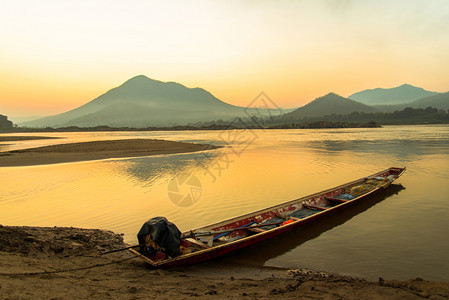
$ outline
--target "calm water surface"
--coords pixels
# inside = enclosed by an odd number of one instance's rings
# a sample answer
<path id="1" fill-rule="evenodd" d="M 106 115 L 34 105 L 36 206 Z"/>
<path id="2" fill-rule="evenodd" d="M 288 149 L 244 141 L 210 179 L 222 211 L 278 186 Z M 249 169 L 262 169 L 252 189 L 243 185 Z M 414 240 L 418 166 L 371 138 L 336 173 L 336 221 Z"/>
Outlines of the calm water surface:
<path id="1" fill-rule="evenodd" d="M 143 222 L 154 216 L 165 216 L 183 231 L 321 191 L 393 166 L 407 166 L 407 171 L 389 191 L 368 203 L 344 214 L 297 231 L 230 258 L 238 262 L 278 266 L 316 269 L 369 278 L 405 279 L 421 277 L 431 280 L 449 280 L 449 207 L 449 126 L 390 126 L 377 129 L 275 130 L 160 132 L 54 133 L 35 135 L 58 136 L 65 139 L 0 143 L 0 151 L 62 143 L 108 139 L 145 137 L 223 145 L 221 149 L 204 152 L 125 159 L 117 159 L 41 166 L 0 168 L 0 225 L 65 226 L 108 229 L 125 234 L 126 242 L 136 242 L 136 234 Z M 197 178 L 184 184 L 182 179 Z"/>

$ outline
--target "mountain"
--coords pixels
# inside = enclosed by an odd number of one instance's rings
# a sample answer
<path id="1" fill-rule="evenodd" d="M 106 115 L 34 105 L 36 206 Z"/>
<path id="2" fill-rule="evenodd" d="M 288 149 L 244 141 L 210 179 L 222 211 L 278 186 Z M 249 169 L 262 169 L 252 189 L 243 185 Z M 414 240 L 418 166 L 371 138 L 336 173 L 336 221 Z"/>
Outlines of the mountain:
<path id="1" fill-rule="evenodd" d="M 446 111 L 449 110 L 449 92 L 441 93 L 434 95 L 426 97 L 410 102 L 402 104 L 394 105 L 377 105 L 373 107 L 383 112 L 389 112 L 400 111 L 408 107 L 414 108 L 414 109 L 431 107 L 444 110 Z"/>
<path id="2" fill-rule="evenodd" d="M 41 118 L 43 117 L 41 116 L 9 116 L 9 118 L 14 124 L 18 124 L 34 120 Z"/>
<path id="3" fill-rule="evenodd" d="M 48 126 L 55 127 L 76 126 L 85 127 L 105 125 L 116 127 L 138 127 L 184 125 L 191 122 L 210 121 L 221 119 L 227 120 L 237 117 L 244 117 L 255 110 L 263 115 L 279 114 L 279 110 L 249 109 L 228 104 L 218 99 L 206 90 L 199 88 L 188 88 L 178 83 L 172 82 L 163 82 L 151 79 L 143 75 L 139 75 L 130 79 L 118 87 L 112 89 L 84 105 L 64 113 L 20 124 L 21 126 L 44 127 Z"/>
<path id="4" fill-rule="evenodd" d="M 425 97 L 432 96 L 438 94 L 437 92 L 433 92 L 425 90 L 424 89 L 407 84 L 404 84 L 398 87 L 387 89 L 382 88 L 370 89 L 355 93 L 349 96 L 348 98 L 359 102 L 368 105 L 393 105 L 402 104 L 414 101 Z"/>
<path id="5" fill-rule="evenodd" d="M 409 106 L 413 108 L 424 108 L 431 107 L 445 110 L 449 110 L 449 92 L 445 92 L 447 93 L 442 93 L 427 97 L 414 101 L 407 106 Z"/>
<path id="6" fill-rule="evenodd" d="M 286 114 L 281 117 L 283 119 L 300 119 L 317 117 L 334 114 L 349 114 L 353 112 L 364 112 L 368 113 L 372 112 L 376 112 L 377 110 L 367 105 L 345 98 L 334 93 L 330 93 L 322 97 L 316 99 L 306 105 Z"/>

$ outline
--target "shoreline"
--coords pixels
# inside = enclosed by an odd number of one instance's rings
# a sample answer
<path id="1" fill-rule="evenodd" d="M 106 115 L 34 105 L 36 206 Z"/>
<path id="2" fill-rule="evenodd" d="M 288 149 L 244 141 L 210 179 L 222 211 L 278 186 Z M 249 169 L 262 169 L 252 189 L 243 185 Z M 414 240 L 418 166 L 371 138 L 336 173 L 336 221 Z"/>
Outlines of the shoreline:
<path id="1" fill-rule="evenodd" d="M 303 269 L 287 269 L 258 266 L 251 266 L 233 263 L 226 259 L 218 260 L 189 267 L 166 270 L 152 270 L 142 261 L 126 251 L 102 255 L 101 252 L 116 249 L 125 246 L 122 236 L 106 230 L 57 227 L 0 226 L 0 298 L 83 299 L 93 296 L 104 298 L 137 299 L 160 298 L 207 298 L 211 297 L 224 298 L 237 298 L 246 297 L 253 299 L 293 298 L 362 299 L 362 298 L 415 299 L 425 298 L 442 299 L 449 296 L 449 282 L 438 282 L 428 281 L 418 278 L 405 281 L 388 280 L 370 281 L 360 278 Z"/>
<path id="2" fill-rule="evenodd" d="M 116 158 L 125 158 L 140 157 L 164 154 L 186 153 L 200 151 L 216 149 L 220 147 L 211 145 L 151 139 L 123 139 L 119 140 L 112 140 L 85 142 L 62 144 L 19 150 L 0 152 L 0 167 L 9 167 L 42 165 L 107 159 Z"/>

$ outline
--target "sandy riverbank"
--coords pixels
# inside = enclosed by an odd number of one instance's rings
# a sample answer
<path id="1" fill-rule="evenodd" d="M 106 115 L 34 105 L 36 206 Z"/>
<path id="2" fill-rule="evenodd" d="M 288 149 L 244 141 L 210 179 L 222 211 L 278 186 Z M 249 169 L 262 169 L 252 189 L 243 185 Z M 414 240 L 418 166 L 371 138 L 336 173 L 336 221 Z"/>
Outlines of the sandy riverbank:
<path id="1" fill-rule="evenodd" d="M 124 246 L 121 236 L 108 231 L 66 228 L 16 227 L 0 226 L 0 299 L 85 299 L 89 298 L 108 299 L 157 299 L 213 298 L 237 298 L 260 299 L 287 298 L 297 299 L 308 298 L 341 299 L 417 299 L 421 298 L 442 299 L 449 297 L 449 283 L 434 282 L 418 279 L 401 282 L 397 281 L 372 282 L 362 279 L 308 270 L 292 270 L 230 264 L 227 259 L 174 270 L 150 270 L 145 263 L 126 251 L 101 256 L 102 251 L 114 249 Z M 68 269 L 79 269 L 57 273 L 43 273 L 31 275 L 4 275 L 18 273 L 49 272 Z"/>
<path id="2" fill-rule="evenodd" d="M 16 150 L 5 152 L 0 152 L 0 167 L 21 166 L 37 165 L 83 161 L 116 158 L 137 157 L 164 154 L 183 153 L 214 149 L 218 147 L 210 145 L 189 143 L 161 140 L 148 139 L 126 139 L 122 140 L 112 140 L 62 144 L 48 146 L 21 150 Z"/>

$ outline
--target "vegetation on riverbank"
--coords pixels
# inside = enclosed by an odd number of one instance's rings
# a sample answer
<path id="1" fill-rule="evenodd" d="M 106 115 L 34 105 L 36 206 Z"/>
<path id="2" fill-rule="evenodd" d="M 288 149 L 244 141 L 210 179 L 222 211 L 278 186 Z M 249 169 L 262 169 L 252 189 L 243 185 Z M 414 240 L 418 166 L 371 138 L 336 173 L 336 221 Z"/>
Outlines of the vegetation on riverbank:
<path id="1" fill-rule="evenodd" d="M 13 126 L 14 126 L 12 121 L 8 120 L 8 117 L 4 115 L 0 114 L 0 131 L 7 130 L 9 130 L 13 128 Z"/>
<path id="2" fill-rule="evenodd" d="M 295 123 L 267 126 L 252 122 L 245 122 L 241 120 L 237 122 L 232 122 L 229 124 L 214 124 L 202 126 L 193 126 L 189 125 L 183 126 L 161 127 L 133 128 L 135 127 L 111 127 L 107 126 L 83 127 L 74 126 L 57 128 L 48 127 L 44 128 L 29 128 L 17 127 L 6 130 L 3 132 L 16 132 L 14 133 L 27 132 L 87 132 L 110 131 L 176 131 L 199 130 L 223 130 L 246 129 L 309 129 L 332 128 L 372 128 L 381 127 L 381 125 L 375 122 L 358 123 L 342 122 L 336 122 L 320 121 Z"/>
<path id="3" fill-rule="evenodd" d="M 363 123 L 372 121 L 380 123 L 382 125 L 404 125 L 427 124 L 445 124 L 449 123 L 449 111 L 440 110 L 436 108 L 428 107 L 424 109 L 422 108 L 415 108 L 408 107 L 400 111 L 389 112 L 385 113 L 381 112 L 370 113 L 362 112 L 354 112 L 345 115 L 339 114 L 334 114 L 317 117 L 300 119 L 304 122 L 310 122 L 326 120 L 330 122 L 348 122 Z M 288 121 L 292 122 L 294 121 L 298 122 L 298 119 L 295 119 L 280 117 L 272 120 L 275 122 L 284 123 Z"/>

